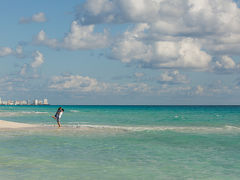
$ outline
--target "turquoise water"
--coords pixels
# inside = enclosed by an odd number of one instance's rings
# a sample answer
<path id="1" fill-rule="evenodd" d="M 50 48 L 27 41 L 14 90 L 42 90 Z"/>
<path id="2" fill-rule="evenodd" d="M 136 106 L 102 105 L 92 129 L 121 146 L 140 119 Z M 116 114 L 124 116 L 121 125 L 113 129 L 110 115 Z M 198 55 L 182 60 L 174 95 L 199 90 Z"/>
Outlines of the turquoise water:
<path id="1" fill-rule="evenodd" d="M 61 120 L 63 128 L 58 129 L 54 120 L 50 116 L 56 112 L 57 106 L 0 106 L 0 119 L 11 121 L 44 125 L 40 128 L 13 130 L 0 130 L 0 179 L 97 179 L 240 179 L 240 106 L 62 106 L 65 110 Z"/>

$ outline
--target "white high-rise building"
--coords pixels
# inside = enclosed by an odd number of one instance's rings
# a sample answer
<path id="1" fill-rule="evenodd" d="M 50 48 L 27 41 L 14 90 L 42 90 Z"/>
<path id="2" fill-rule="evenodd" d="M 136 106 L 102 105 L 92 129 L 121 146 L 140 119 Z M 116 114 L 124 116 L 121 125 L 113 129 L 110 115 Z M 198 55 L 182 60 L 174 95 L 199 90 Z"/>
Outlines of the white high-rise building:
<path id="1" fill-rule="evenodd" d="M 38 105 L 38 100 L 36 98 L 34 101 L 34 105 Z"/>
<path id="2" fill-rule="evenodd" d="M 0 96 L 0 106 L 2 103 L 1 97 Z"/>
<path id="3" fill-rule="evenodd" d="M 43 101 L 43 104 L 46 105 L 48 104 L 48 99 L 45 98 Z"/>

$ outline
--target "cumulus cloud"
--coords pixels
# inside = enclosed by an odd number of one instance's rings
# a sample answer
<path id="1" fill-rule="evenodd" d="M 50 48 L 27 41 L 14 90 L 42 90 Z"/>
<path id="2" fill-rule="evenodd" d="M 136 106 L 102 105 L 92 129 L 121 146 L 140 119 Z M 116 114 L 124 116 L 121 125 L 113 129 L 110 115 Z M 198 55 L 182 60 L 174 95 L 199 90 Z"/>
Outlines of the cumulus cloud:
<path id="1" fill-rule="evenodd" d="M 40 66 L 42 63 L 43 65 L 44 59 L 43 54 L 38 51 L 37 50 L 34 54 L 34 60 L 31 64 L 32 69 L 33 68 L 36 68 Z"/>
<path id="2" fill-rule="evenodd" d="M 39 12 L 39 13 L 32 15 L 32 17 L 26 17 L 28 18 L 22 17 L 19 21 L 20 24 L 24 24 L 36 22 L 38 23 L 45 22 L 46 20 L 45 14 L 43 12 Z"/>
<path id="3" fill-rule="evenodd" d="M 86 76 L 76 75 L 66 75 L 62 76 L 56 76 L 51 79 L 51 83 L 49 86 L 50 89 L 53 89 L 61 91 L 69 91 L 85 93 L 102 93 L 109 92 L 115 94 L 125 94 L 133 92 L 139 93 L 143 93 L 150 92 L 151 89 L 147 84 L 143 83 L 129 83 L 123 84 L 111 83 L 99 82 L 97 79 Z"/>
<path id="4" fill-rule="evenodd" d="M 163 73 L 161 75 L 158 81 L 159 83 L 164 84 L 184 84 L 189 82 L 186 77 L 185 75 L 180 74 L 178 70 L 173 70 L 175 71 L 166 71 Z"/>
<path id="5" fill-rule="evenodd" d="M 240 64 L 237 65 L 234 60 L 230 57 L 225 55 L 226 56 L 222 56 L 219 61 L 218 59 L 215 63 L 214 70 L 218 73 L 233 73 L 239 70 L 240 70 Z"/>
<path id="6" fill-rule="evenodd" d="M 195 69 L 204 70 L 208 69 L 210 61 L 211 61 L 211 56 L 205 52 L 201 50 L 201 45 L 194 41 L 194 39 L 188 38 L 187 38 L 180 41 L 174 42 L 164 41 L 156 42 L 156 58 L 161 59 L 159 60 L 161 61 L 156 64 L 158 67 L 175 68 L 190 68 Z"/>
<path id="7" fill-rule="evenodd" d="M 239 9 L 234 1 L 222 0 L 201 0 L 197 1 L 193 0 L 174 0 L 170 1 L 166 0 L 87 0 L 77 11 L 76 16 L 79 21 L 84 24 L 109 23 L 127 23 L 131 22 L 136 23 L 149 23 L 153 29 L 159 32 L 170 34 L 187 33 L 187 34 L 198 33 L 210 33 L 223 32 L 229 29 L 238 33 L 238 28 L 240 24 L 239 17 Z"/>
<path id="8" fill-rule="evenodd" d="M 234 1 L 222 0 L 201 0 L 197 1 L 193 0 L 174 0 L 170 1 L 166 0 L 86 0 L 76 11 L 76 20 L 72 22 L 70 30 L 61 40 L 47 37 L 45 31 L 41 30 L 35 38 L 35 43 L 58 49 L 64 48 L 70 50 L 96 49 L 110 47 L 111 51 L 110 57 L 119 60 L 124 63 L 135 64 L 139 67 L 160 69 L 165 68 L 170 68 L 174 69 L 178 68 L 187 69 L 191 69 L 195 71 L 205 71 L 209 70 L 212 59 L 220 54 L 224 55 L 234 53 L 240 55 L 239 51 L 240 35 L 239 31 L 240 25 L 240 10 Z M 95 32 L 95 28 L 96 24 L 122 24 L 124 23 L 130 23 L 134 25 L 134 29 L 125 31 L 120 37 L 115 37 L 111 38 L 106 31 L 100 33 Z"/>
<path id="9" fill-rule="evenodd" d="M 84 25 L 99 24 L 117 24 L 130 23 L 135 24 L 136 28 L 131 31 L 126 31 L 120 38 L 116 38 L 112 46 L 112 57 L 120 60 L 125 63 L 137 63 L 140 67 L 159 68 L 184 68 L 204 71 L 209 70 L 212 57 L 220 55 L 231 54 L 240 55 L 239 51 L 240 35 L 239 31 L 240 25 L 240 10 L 235 1 L 221 0 L 201 0 L 197 1 L 193 0 L 174 0 L 170 1 L 166 0 L 87 0 L 76 10 L 76 17 L 77 21 Z"/>
<path id="10" fill-rule="evenodd" d="M 159 1 L 151 0 L 153 1 L 143 0 L 87 0 L 84 5 L 78 8 L 77 13 L 77 17 L 81 23 L 85 24 L 108 23 L 117 23 L 140 22 L 145 22 L 150 20 L 151 19 L 153 20 L 158 18 L 162 4 L 164 4 L 163 1 Z"/>
<path id="11" fill-rule="evenodd" d="M 86 0 L 76 9 L 76 20 L 72 22 L 69 32 L 61 39 L 49 38 L 42 29 L 34 39 L 35 44 L 43 45 L 57 49 L 80 50 L 89 49 L 110 48 L 110 53 L 108 57 L 119 60 L 124 63 L 142 68 L 163 69 L 181 69 L 197 71 L 210 71 L 220 73 L 234 71 L 240 66 L 233 61 L 230 60 L 228 54 L 240 55 L 239 47 L 240 39 L 240 35 L 239 31 L 240 25 L 240 10 L 235 1 L 230 0 L 170 0 L 172 1 L 164 0 Z M 112 37 L 104 30 L 104 32 L 96 32 L 96 26 L 99 24 L 125 24 L 131 24 L 129 28 L 121 35 Z M 217 56 L 222 58 L 216 60 Z"/>
<path id="12" fill-rule="evenodd" d="M 0 47 L 0 55 L 1 57 L 6 56 L 12 54 L 12 49 L 8 47 Z"/>
<path id="13" fill-rule="evenodd" d="M 149 29 L 149 26 L 146 24 L 138 24 L 132 31 L 128 31 L 123 34 L 123 36 L 118 39 L 113 46 L 112 51 L 112 58 L 118 59 L 125 63 L 135 63 L 140 64 L 141 67 L 156 68 L 178 68 L 193 69 L 201 71 L 208 69 L 212 58 L 209 54 L 202 50 L 201 44 L 195 39 L 191 38 L 182 38 L 169 40 L 153 41 L 145 41 L 146 35 L 145 31 Z"/>
<path id="14" fill-rule="evenodd" d="M 44 57 L 42 53 L 37 50 L 37 51 L 34 52 L 32 58 L 33 59 L 31 63 L 25 63 L 21 68 L 19 72 L 19 75 L 33 79 L 39 78 L 39 75 L 37 73 L 38 68 L 44 63 Z"/>
<path id="15" fill-rule="evenodd" d="M 52 48 L 62 48 L 72 50 L 89 49 L 104 48 L 107 46 L 108 42 L 108 34 L 105 30 L 103 33 L 95 33 L 94 30 L 94 25 L 83 26 L 79 24 L 75 21 L 73 21 L 71 25 L 71 27 L 70 32 L 62 39 L 64 40 L 59 41 L 56 39 L 52 38 L 52 39 L 47 37 L 45 32 L 42 29 L 35 38 L 34 40 L 36 44 L 44 45 L 48 46 Z"/>
<path id="16" fill-rule="evenodd" d="M 131 31 L 126 31 L 123 35 L 123 36 L 118 39 L 117 40 L 113 46 L 112 51 L 112 57 L 120 60 L 125 63 L 130 63 L 131 61 L 140 60 L 146 62 L 147 62 L 151 59 L 152 55 L 152 51 L 151 46 L 146 44 L 140 40 L 144 35 L 144 31 L 148 29 L 148 25 L 146 24 L 139 24 Z"/>
<path id="17" fill-rule="evenodd" d="M 198 85 L 196 88 L 195 93 L 197 95 L 202 95 L 204 91 L 204 88 L 202 86 Z"/>
<path id="18" fill-rule="evenodd" d="M 49 87 L 53 89 L 62 90 L 69 90 L 81 92 L 99 92 L 104 90 L 108 87 L 107 86 L 105 83 L 101 83 L 99 82 L 95 79 L 87 76 L 73 75 L 68 75 L 70 76 L 56 76 L 52 78 L 52 82 L 50 86 Z"/>
<path id="19" fill-rule="evenodd" d="M 45 32 L 42 30 L 41 30 L 35 38 L 35 43 L 48 46 L 54 48 L 56 48 L 60 46 L 60 43 L 56 40 L 58 39 L 51 39 L 47 37 Z"/>
<path id="20" fill-rule="evenodd" d="M 22 46 L 17 46 L 15 51 L 14 49 L 7 47 L 0 47 L 0 57 L 8 56 L 9 55 L 13 55 L 18 57 L 22 57 L 23 53 L 23 49 Z"/>
<path id="21" fill-rule="evenodd" d="M 64 38 L 63 42 L 63 46 L 69 49 L 74 49 L 72 50 L 80 49 L 84 49 L 101 48 L 106 46 L 107 44 L 107 34 L 105 31 L 104 34 L 99 33 L 95 33 L 94 35 L 94 25 L 84 26 L 79 25 L 76 21 L 73 21 L 72 25 L 71 26 L 71 30 L 69 34 Z"/>

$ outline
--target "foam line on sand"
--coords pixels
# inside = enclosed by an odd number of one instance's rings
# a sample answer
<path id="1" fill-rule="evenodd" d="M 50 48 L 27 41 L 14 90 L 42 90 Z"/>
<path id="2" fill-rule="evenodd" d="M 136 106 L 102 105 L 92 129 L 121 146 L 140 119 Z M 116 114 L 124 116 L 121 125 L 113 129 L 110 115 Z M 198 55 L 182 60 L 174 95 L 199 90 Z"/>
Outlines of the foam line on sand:
<path id="1" fill-rule="evenodd" d="M 21 123 L 9 121 L 0 120 L 0 129 L 4 129 L 8 128 L 6 129 L 12 128 L 10 129 L 14 128 L 12 129 L 21 128 L 27 128 L 34 127 L 38 126 L 34 124 Z"/>

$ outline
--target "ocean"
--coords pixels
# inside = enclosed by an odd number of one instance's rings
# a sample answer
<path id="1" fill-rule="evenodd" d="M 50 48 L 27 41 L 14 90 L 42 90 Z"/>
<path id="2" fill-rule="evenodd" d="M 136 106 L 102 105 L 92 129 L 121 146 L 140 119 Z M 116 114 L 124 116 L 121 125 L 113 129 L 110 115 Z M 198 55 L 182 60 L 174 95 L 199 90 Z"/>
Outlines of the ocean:
<path id="1" fill-rule="evenodd" d="M 28 180 L 42 179 L 46 180 L 55 179 L 61 180 L 84 179 L 117 179 L 121 180 L 134 179 L 139 180 L 157 179 L 170 180 L 187 179 L 236 180 L 240 179 L 240 106 L 69 106 L 62 106 L 65 110 L 61 119 L 62 128 L 57 128 L 56 122 L 51 116 L 55 114 L 58 106 L 0 106 L 0 120 L 42 125 L 38 128 L 16 129 L 0 129 L 0 180 Z"/>

